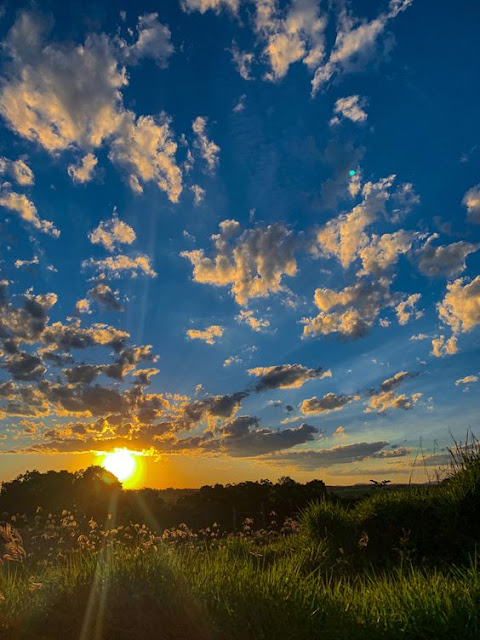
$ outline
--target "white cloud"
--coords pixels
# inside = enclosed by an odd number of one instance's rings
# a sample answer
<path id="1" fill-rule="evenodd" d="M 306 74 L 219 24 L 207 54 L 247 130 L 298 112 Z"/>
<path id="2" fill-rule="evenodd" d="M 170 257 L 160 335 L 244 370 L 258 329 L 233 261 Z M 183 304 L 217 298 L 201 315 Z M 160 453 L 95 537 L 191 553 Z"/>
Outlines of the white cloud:
<path id="1" fill-rule="evenodd" d="M 145 275 L 156 278 L 157 274 L 152 267 L 149 257 L 144 254 L 140 254 L 134 257 L 120 254 L 114 256 L 110 256 L 104 259 L 97 259 L 91 258 L 82 262 L 82 267 L 93 269 L 99 273 L 104 274 L 112 278 L 119 278 L 125 275 L 135 278 L 139 275 Z"/>
<path id="2" fill-rule="evenodd" d="M 284 275 L 296 276 L 297 266 L 294 254 L 296 245 L 293 234 L 278 222 L 265 228 L 260 227 L 246 230 L 238 237 L 241 228 L 239 222 L 232 220 L 225 220 L 220 225 L 220 233 L 212 236 L 214 247 L 214 258 L 206 257 L 203 250 L 183 251 L 180 256 L 187 258 L 193 264 L 193 279 L 197 282 L 219 287 L 229 286 L 237 304 L 246 305 L 251 298 L 264 297 L 285 290 L 282 280 Z M 235 242 L 231 241 L 236 235 Z"/>
<path id="3" fill-rule="evenodd" d="M 326 63 L 317 67 L 312 82 L 312 94 L 315 95 L 336 73 L 347 72 L 359 67 L 375 54 L 378 39 L 385 30 L 389 21 L 393 19 L 412 4 L 413 0 L 390 0 L 387 11 L 380 14 L 371 21 L 361 20 L 350 15 L 345 8 L 340 11 L 335 44 Z"/>
<path id="4" fill-rule="evenodd" d="M 431 354 L 435 357 L 443 357 L 447 355 L 453 355 L 458 353 L 458 349 L 457 338 L 453 336 L 446 340 L 444 335 L 441 335 L 437 338 L 432 339 L 432 349 Z"/>
<path id="5" fill-rule="evenodd" d="M 270 322 L 263 318 L 259 318 L 255 316 L 253 310 L 241 310 L 238 314 L 235 319 L 240 324 L 245 324 L 255 331 L 259 332 L 270 327 Z"/>
<path id="6" fill-rule="evenodd" d="M 0 157 L 0 174 L 8 174 L 21 186 L 32 186 L 34 183 L 34 174 L 32 170 L 22 159 L 17 159 L 15 162 L 4 157 Z"/>
<path id="7" fill-rule="evenodd" d="M 212 325 L 203 330 L 191 329 L 187 330 L 186 334 L 190 340 L 200 340 L 204 342 L 209 345 L 214 345 L 217 341 L 217 340 L 223 336 L 224 330 L 222 326 L 216 325 Z"/>
<path id="8" fill-rule="evenodd" d="M 474 244 L 463 241 L 456 242 L 449 245 L 433 246 L 432 241 L 438 238 L 439 234 L 432 234 L 417 253 L 419 258 L 418 263 L 418 267 L 421 273 L 430 276 L 440 276 L 451 277 L 461 274 L 466 268 L 466 257 L 480 249 L 480 244 Z"/>
<path id="9" fill-rule="evenodd" d="M 250 52 L 244 52 L 240 51 L 236 43 L 233 41 L 231 51 L 232 59 L 235 65 L 240 76 L 245 80 L 252 80 L 251 73 L 251 69 L 254 59 L 254 54 Z"/>
<path id="10" fill-rule="evenodd" d="M 125 244 L 130 245 L 136 240 L 136 234 L 132 227 L 119 219 L 115 212 L 113 216 L 110 220 L 101 221 L 98 226 L 87 235 L 92 244 L 99 244 L 111 252 L 117 249 L 120 245 Z"/>
<path id="11" fill-rule="evenodd" d="M 455 384 L 456 386 L 465 385 L 478 382 L 479 380 L 479 376 L 477 375 L 469 375 L 462 378 L 456 380 Z"/>
<path id="12" fill-rule="evenodd" d="M 217 13 L 225 7 L 234 13 L 238 12 L 239 0 L 181 0 L 181 5 L 184 11 L 198 11 L 202 14 L 209 10 L 212 10 Z"/>
<path id="13" fill-rule="evenodd" d="M 98 161 L 94 154 L 88 152 L 76 165 L 72 164 L 68 166 L 68 173 L 73 181 L 81 184 L 89 182 L 92 178 Z"/>
<path id="14" fill-rule="evenodd" d="M 421 294 L 412 294 L 407 297 L 406 300 L 400 302 L 395 308 L 396 313 L 399 325 L 403 325 L 407 324 L 410 319 L 413 315 L 416 319 L 420 318 L 423 314 L 422 312 L 416 310 L 416 306 L 421 298 Z"/>
<path id="15" fill-rule="evenodd" d="M 342 117 L 357 123 L 365 122 L 368 116 L 365 108 L 367 105 L 367 100 L 359 95 L 353 95 L 347 97 L 338 99 L 335 104 L 334 109 L 334 114 L 336 114 L 330 121 L 330 125 L 333 126 L 340 123 Z"/>
<path id="16" fill-rule="evenodd" d="M 126 46 L 127 55 L 129 60 L 137 61 L 142 58 L 146 57 L 151 58 L 161 67 L 166 67 L 168 59 L 175 50 L 171 42 L 171 33 L 168 27 L 159 22 L 157 13 L 149 13 L 139 17 L 137 26 L 138 38 L 136 42 L 130 46 Z"/>
<path id="17" fill-rule="evenodd" d="M 33 202 L 27 198 L 24 194 L 20 194 L 7 190 L 0 192 L 0 205 L 18 214 L 20 218 L 38 230 L 54 237 L 59 237 L 60 231 L 56 228 L 52 222 L 43 220 L 39 217 L 38 212 Z"/>
<path id="18" fill-rule="evenodd" d="M 0 94 L 0 112 L 14 131 L 22 137 L 38 143 L 51 153 L 57 153 L 71 147 L 90 153 L 105 144 L 110 147 L 110 159 L 128 173 L 128 181 L 134 191 L 141 192 L 143 182 L 152 181 L 164 191 L 172 202 L 177 202 L 182 189 L 182 174 L 175 161 L 176 146 L 167 116 L 139 116 L 124 107 L 122 90 L 128 83 L 126 69 L 118 62 L 122 56 L 122 41 L 118 38 L 113 40 L 104 34 L 88 34 L 83 44 L 47 42 L 48 23 L 30 13 L 22 12 L 8 34 L 5 43 L 5 49 L 11 60 Z M 140 31 L 147 39 L 138 38 L 147 52 L 148 29 L 144 23 Z"/>
<path id="19" fill-rule="evenodd" d="M 447 285 L 447 292 L 444 298 L 437 306 L 440 319 L 451 328 L 454 333 L 468 332 L 476 326 L 480 324 L 480 276 L 477 276 L 473 281 L 469 282 L 462 278 L 460 278 Z"/>
<path id="20" fill-rule="evenodd" d="M 208 138 L 206 134 L 207 118 L 200 116 L 198 116 L 192 124 L 192 128 L 195 135 L 194 146 L 199 152 L 201 157 L 205 160 L 209 172 L 213 173 L 219 161 L 220 148 L 217 144 L 210 140 Z"/>
<path id="21" fill-rule="evenodd" d="M 190 190 L 191 190 L 194 196 L 194 202 L 195 206 L 198 206 L 204 201 L 206 192 L 203 188 L 198 185 L 195 184 L 190 186 Z"/>
<path id="22" fill-rule="evenodd" d="M 472 222 L 476 224 L 480 224 L 480 184 L 477 184 L 468 190 L 463 197 L 462 204 L 466 207 L 467 211 L 467 216 L 470 222 Z"/>

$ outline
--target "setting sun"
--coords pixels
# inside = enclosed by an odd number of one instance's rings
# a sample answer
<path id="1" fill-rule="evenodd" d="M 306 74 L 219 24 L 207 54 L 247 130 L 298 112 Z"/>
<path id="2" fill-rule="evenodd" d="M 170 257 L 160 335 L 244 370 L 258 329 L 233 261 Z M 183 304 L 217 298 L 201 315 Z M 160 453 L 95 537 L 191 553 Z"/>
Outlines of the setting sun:
<path id="1" fill-rule="evenodd" d="M 119 449 L 106 455 L 101 464 L 106 470 L 112 473 L 122 482 L 131 480 L 135 474 L 137 467 L 137 459 L 135 454 L 125 449 Z"/>

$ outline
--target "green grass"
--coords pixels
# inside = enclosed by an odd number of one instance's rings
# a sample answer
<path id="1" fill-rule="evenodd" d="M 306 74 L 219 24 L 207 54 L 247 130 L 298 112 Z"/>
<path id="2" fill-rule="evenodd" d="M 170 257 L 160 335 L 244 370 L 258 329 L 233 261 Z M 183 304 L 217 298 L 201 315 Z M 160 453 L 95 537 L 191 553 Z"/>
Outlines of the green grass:
<path id="1" fill-rule="evenodd" d="M 330 569 L 322 570 L 326 548 L 309 546 L 301 535 L 295 535 L 257 549 L 250 541 L 234 540 L 216 548 L 162 545 L 140 554 L 126 548 L 97 555 L 86 553 L 45 568 L 36 567 L 34 573 L 28 563 L 4 565 L 0 573 L 0 591 L 5 597 L 0 606 L 0 637 L 8 639 L 22 638 L 35 640 L 55 638 L 89 640 L 93 638 L 118 639 L 152 637 L 166 639 L 296 640 L 429 638 L 433 639 L 478 638 L 480 633 L 480 573 L 475 565 L 444 572 L 409 567 L 390 571 L 339 575 Z"/>

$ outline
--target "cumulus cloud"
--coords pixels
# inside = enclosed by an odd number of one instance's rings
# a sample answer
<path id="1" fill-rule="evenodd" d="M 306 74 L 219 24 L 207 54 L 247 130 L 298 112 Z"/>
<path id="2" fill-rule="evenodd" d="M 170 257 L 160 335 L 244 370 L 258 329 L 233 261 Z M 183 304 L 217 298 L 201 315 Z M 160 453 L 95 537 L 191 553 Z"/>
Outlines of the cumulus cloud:
<path id="1" fill-rule="evenodd" d="M 234 14 L 238 11 L 239 0 L 182 0 L 181 3 L 183 10 L 188 12 L 193 11 L 198 11 L 202 14 L 209 10 L 212 10 L 217 13 L 224 8 L 231 10 Z"/>
<path id="2" fill-rule="evenodd" d="M 349 14 L 346 8 L 340 11 L 335 42 L 334 46 L 330 53 L 327 61 L 317 67 L 312 82 L 312 94 L 314 95 L 321 89 L 337 74 L 351 71 L 362 67 L 376 52 L 378 40 L 386 28 L 389 22 L 395 18 L 412 4 L 413 0 L 390 0 L 387 10 L 381 13 L 375 18 L 369 21 L 356 18 Z"/>
<path id="3" fill-rule="evenodd" d="M 195 184 L 190 186 L 190 190 L 192 191 L 194 198 L 194 202 L 195 206 L 198 206 L 204 201 L 206 192 L 203 188 L 198 185 Z"/>
<path id="4" fill-rule="evenodd" d="M 466 207 L 467 211 L 467 216 L 470 222 L 472 222 L 476 224 L 480 224 L 480 184 L 477 184 L 468 190 L 463 197 L 462 204 Z"/>
<path id="5" fill-rule="evenodd" d="M 372 395 L 369 400 L 369 405 L 365 410 L 366 413 L 376 412 L 379 413 L 383 413 L 390 409 L 402 409 L 407 410 L 412 409 L 415 404 L 419 401 L 423 394 L 421 393 L 414 393 L 409 396 L 405 394 L 397 394 L 393 391 L 384 391 Z"/>
<path id="6" fill-rule="evenodd" d="M 432 355 L 436 357 L 443 357 L 447 355 L 453 355 L 458 353 L 458 348 L 457 339 L 454 335 L 447 339 L 446 340 L 444 335 L 441 335 L 437 338 L 432 338 Z"/>
<path id="7" fill-rule="evenodd" d="M 408 323 L 411 317 L 413 316 L 417 319 L 423 315 L 422 312 L 417 310 L 416 307 L 421 298 L 421 294 L 411 294 L 404 300 L 397 304 L 395 310 L 397 317 L 398 322 L 400 325 L 404 325 Z"/>
<path id="8" fill-rule="evenodd" d="M 235 457 L 244 457 L 257 456 L 283 450 L 314 440 L 320 430 L 315 427 L 304 423 L 297 428 L 288 428 L 281 430 L 275 430 L 252 428 L 257 426 L 258 420 L 249 416 L 239 416 L 224 426 L 222 430 L 223 438 L 220 444 L 222 450 Z"/>
<path id="9" fill-rule="evenodd" d="M 253 310 L 240 310 L 235 319 L 240 324 L 245 324 L 256 332 L 260 332 L 270 327 L 270 322 L 263 318 L 259 318 L 255 316 Z"/>
<path id="10" fill-rule="evenodd" d="M 400 255 L 407 253 L 411 248 L 414 241 L 418 234 L 404 230 L 400 230 L 392 233 L 387 233 L 380 236 L 372 234 L 367 244 L 357 251 L 362 263 L 362 268 L 359 272 L 359 275 L 378 275 L 396 265 Z"/>
<path id="11" fill-rule="evenodd" d="M 364 230 L 381 215 L 386 215 L 386 203 L 391 197 L 391 191 L 395 178 L 394 174 L 375 183 L 369 182 L 365 183 L 361 190 L 362 201 L 347 213 L 343 213 L 329 221 L 318 230 L 316 237 L 320 254 L 326 257 L 336 257 L 345 269 L 360 256 L 360 251 L 370 244 L 370 239 Z M 378 253 L 383 253 L 379 249 Z"/>
<path id="12" fill-rule="evenodd" d="M 331 377 L 331 371 L 325 371 L 320 367 L 315 369 L 311 369 L 299 364 L 286 364 L 267 367 L 258 367 L 248 370 L 248 373 L 257 377 L 258 381 L 255 386 L 255 390 L 259 392 L 274 389 L 289 389 L 302 387 L 304 383 L 310 380 Z"/>
<path id="13" fill-rule="evenodd" d="M 52 222 L 43 220 L 39 217 L 38 212 L 33 202 L 27 198 L 24 194 L 19 194 L 7 189 L 0 192 L 0 206 L 14 212 L 24 221 L 31 225 L 36 229 L 51 236 L 56 237 L 60 237 L 60 231 L 56 228 Z"/>
<path id="14" fill-rule="evenodd" d="M 480 245 L 462 241 L 456 242 L 449 245 L 433 246 L 432 242 L 440 236 L 437 234 L 432 234 L 417 253 L 418 259 L 418 267 L 421 273 L 428 276 L 438 276 L 451 277 L 461 274 L 466 268 L 466 258 L 471 254 L 479 250 Z"/>
<path id="15" fill-rule="evenodd" d="M 439 318 L 456 333 L 469 332 L 480 323 L 480 276 L 477 276 L 473 281 L 469 282 L 462 277 L 447 285 L 447 292 L 444 298 L 437 306 Z"/>
<path id="16" fill-rule="evenodd" d="M 124 311 L 124 307 L 118 299 L 118 292 L 114 292 L 109 286 L 103 283 L 99 283 L 87 292 L 88 297 L 97 303 L 99 307 L 108 311 Z"/>
<path id="17" fill-rule="evenodd" d="M 7 174 L 11 177 L 21 186 L 32 186 L 35 182 L 33 170 L 21 159 L 17 159 L 16 161 L 12 161 L 4 157 L 0 157 L 0 174 L 3 175 Z"/>
<path id="18" fill-rule="evenodd" d="M 134 278 L 140 275 L 145 275 L 156 278 L 157 274 L 152 267 L 150 259 L 146 254 L 140 254 L 135 257 L 120 254 L 102 259 L 96 259 L 92 258 L 82 261 L 82 268 L 94 269 L 98 273 L 113 278 L 120 278 L 127 275 Z"/>
<path id="19" fill-rule="evenodd" d="M 292 64 L 301 61 L 311 70 L 315 69 L 324 57 L 326 17 L 320 14 L 318 3 L 314 0 L 293 0 L 286 10 L 282 12 L 273 0 L 257 0 L 254 24 L 257 35 L 266 42 L 263 51 L 263 56 L 268 62 L 270 70 L 265 77 L 270 80 L 276 81 L 284 77 Z"/>
<path id="20" fill-rule="evenodd" d="M 130 62 L 136 62 L 142 58 L 151 58 L 162 68 L 166 67 L 168 60 L 174 51 L 173 45 L 171 42 L 171 33 L 168 27 L 159 22 L 157 13 L 151 13 L 140 16 L 138 20 L 137 29 L 138 38 L 134 44 L 129 46 L 125 45 L 124 52 Z"/>
<path id="21" fill-rule="evenodd" d="M 136 234 L 132 227 L 119 219 L 115 212 L 113 216 L 110 220 L 101 221 L 97 227 L 88 234 L 88 238 L 92 244 L 99 244 L 109 251 L 112 252 L 117 249 L 123 244 L 131 245 L 135 240 Z"/>
<path id="22" fill-rule="evenodd" d="M 456 380 L 455 384 L 456 386 L 465 385 L 478 382 L 480 376 L 476 375 L 469 375 L 462 378 Z"/>
<path id="23" fill-rule="evenodd" d="M 302 319 L 304 325 L 303 332 L 304 337 L 337 333 L 345 337 L 358 338 L 366 334 L 378 317 L 383 307 L 391 305 L 392 299 L 389 288 L 390 282 L 385 278 L 381 278 L 374 282 L 360 280 L 354 285 L 339 291 L 324 288 L 315 290 L 314 302 L 320 311 L 317 316 Z"/>
<path id="24" fill-rule="evenodd" d="M 221 287 L 229 286 L 237 304 L 246 305 L 251 298 L 263 297 L 285 290 L 282 281 L 284 275 L 293 276 L 297 274 L 297 264 L 295 258 L 296 243 L 292 233 L 279 223 L 272 224 L 264 228 L 260 227 L 246 230 L 239 235 L 241 228 L 239 223 L 233 220 L 225 220 L 220 225 L 220 233 L 212 236 L 214 247 L 214 258 L 206 257 L 203 250 L 183 251 L 180 256 L 187 258 L 193 264 L 193 278 L 196 282 Z"/>
<path id="25" fill-rule="evenodd" d="M 245 80 L 251 80 L 251 68 L 254 61 L 254 54 L 250 52 L 244 52 L 240 51 L 236 43 L 233 41 L 230 53 L 231 53 L 233 62 L 237 70 L 241 77 Z"/>
<path id="26" fill-rule="evenodd" d="M 72 164 L 67 167 L 68 174 L 74 182 L 82 184 L 89 182 L 93 177 L 95 168 L 98 162 L 97 158 L 91 153 L 87 153 L 80 161 L 78 164 Z"/>
<path id="27" fill-rule="evenodd" d="M 347 97 L 338 99 L 335 103 L 334 108 L 334 116 L 330 121 L 330 125 L 333 126 L 338 125 L 343 117 L 353 122 L 360 123 L 365 122 L 368 116 L 365 110 L 368 103 L 366 99 L 358 95 L 353 95 Z"/>
<path id="28" fill-rule="evenodd" d="M 212 325 L 203 330 L 191 329 L 187 330 L 186 334 L 190 340 L 202 340 L 207 344 L 211 345 L 215 344 L 217 340 L 223 336 L 224 330 L 222 326 L 216 325 Z"/>
<path id="29" fill-rule="evenodd" d="M 360 398 L 357 396 L 349 396 L 341 394 L 340 395 L 330 392 L 320 398 L 314 397 L 303 400 L 300 406 L 300 409 L 303 414 L 312 414 L 316 415 L 329 412 L 340 410 L 347 404 Z"/>
<path id="30" fill-rule="evenodd" d="M 5 49 L 10 61 L 0 95 L 0 112 L 13 130 L 20 136 L 37 143 L 53 154 L 69 148 L 76 148 L 89 153 L 105 144 L 110 147 L 109 158 L 128 173 L 129 184 L 135 192 L 142 192 L 144 182 L 153 181 L 164 191 L 172 202 L 177 202 L 182 189 L 182 173 L 175 161 L 176 148 L 168 117 L 139 116 L 124 107 L 122 90 L 128 83 L 126 69 L 118 62 L 122 55 L 121 40 L 111 40 L 106 34 L 88 34 L 83 44 L 47 42 L 48 22 L 29 12 L 21 12 L 5 40 Z M 152 24 L 144 17 L 137 45 L 151 56 L 154 50 L 150 36 Z"/>
<path id="31" fill-rule="evenodd" d="M 207 117 L 198 116 L 192 124 L 192 128 L 195 135 L 194 144 L 194 148 L 196 148 L 206 164 L 209 172 L 213 173 L 219 161 L 220 148 L 216 143 L 209 139 L 206 133 L 207 121 Z"/>
<path id="32" fill-rule="evenodd" d="M 300 469 L 307 470 L 314 470 L 328 467 L 338 464 L 345 464 L 368 459 L 388 445 L 387 441 L 379 441 L 370 443 L 363 442 L 347 445 L 337 446 L 327 449 L 321 449 L 282 453 L 270 457 L 269 460 L 273 463 L 281 465 L 287 464 Z"/>

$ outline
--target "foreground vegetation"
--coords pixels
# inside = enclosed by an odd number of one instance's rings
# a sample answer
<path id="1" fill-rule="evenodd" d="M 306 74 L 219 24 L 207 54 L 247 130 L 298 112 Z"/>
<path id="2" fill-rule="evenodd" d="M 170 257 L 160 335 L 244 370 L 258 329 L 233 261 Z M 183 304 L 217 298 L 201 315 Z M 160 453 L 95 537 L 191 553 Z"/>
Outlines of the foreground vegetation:
<path id="1" fill-rule="evenodd" d="M 94 519 L 81 519 L 67 510 L 57 516 L 39 511 L 31 521 L 5 523 L 0 530 L 4 542 L 3 561 L 0 571 L 0 637 L 10 639 L 118 639 L 154 637 L 163 640 L 233 640 L 428 639 L 480 638 L 480 568 L 477 563 L 478 515 L 480 488 L 480 454 L 476 445 L 456 451 L 451 476 L 437 486 L 402 490 L 378 490 L 353 506 L 326 499 L 310 504 L 297 519 L 280 520 L 271 512 L 266 526 L 259 530 L 250 518 L 233 534 L 216 525 L 194 532 L 185 525 L 156 532 L 145 525 L 119 525 L 114 515 L 100 526 Z"/>

